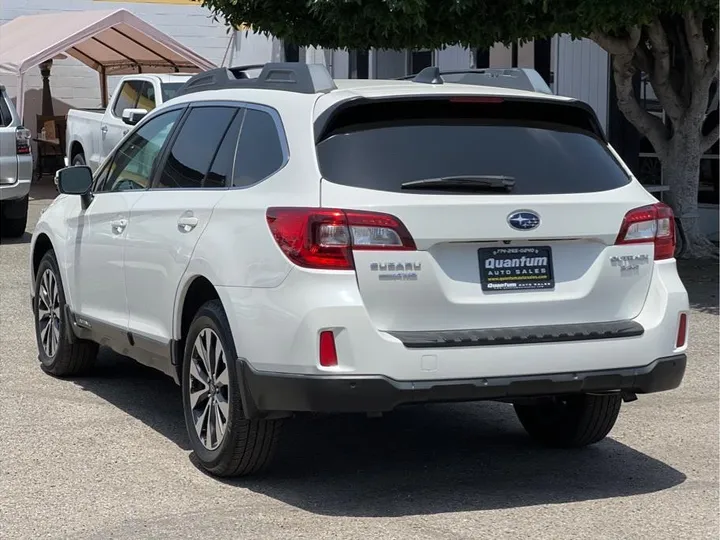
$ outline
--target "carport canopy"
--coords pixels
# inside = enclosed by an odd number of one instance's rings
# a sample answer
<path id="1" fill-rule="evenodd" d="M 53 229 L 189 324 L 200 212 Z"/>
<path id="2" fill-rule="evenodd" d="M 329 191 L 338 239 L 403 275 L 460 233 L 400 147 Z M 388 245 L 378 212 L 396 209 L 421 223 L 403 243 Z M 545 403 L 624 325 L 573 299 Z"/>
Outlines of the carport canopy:
<path id="1" fill-rule="evenodd" d="M 24 74 L 30 69 L 63 53 L 73 57 L 99 72 L 103 102 L 106 98 L 106 76 L 145 73 L 170 73 L 177 72 L 194 73 L 216 67 L 213 63 L 197 54 L 177 41 L 141 19 L 126 9 L 111 10 L 69 11 L 18 17 L 0 26 L 0 74 L 16 75 L 18 82 L 16 107 L 22 119 L 24 104 Z"/>

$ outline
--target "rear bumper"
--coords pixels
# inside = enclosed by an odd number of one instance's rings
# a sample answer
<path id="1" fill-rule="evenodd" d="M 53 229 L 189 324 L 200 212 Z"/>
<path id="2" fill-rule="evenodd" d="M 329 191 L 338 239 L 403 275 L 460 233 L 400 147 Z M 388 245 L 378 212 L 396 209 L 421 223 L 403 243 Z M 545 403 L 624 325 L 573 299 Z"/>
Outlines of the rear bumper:
<path id="1" fill-rule="evenodd" d="M 31 178 L 19 180 L 12 184 L 0 184 L 0 201 L 21 199 L 25 197 L 29 194 L 31 186 Z"/>
<path id="2" fill-rule="evenodd" d="M 686 354 L 672 356 L 660 358 L 645 366 L 608 370 L 529 375 L 514 377 L 495 377 L 472 379 L 399 381 L 383 376 L 329 375 L 301 375 L 255 371 L 245 360 L 239 358 L 237 366 L 244 392 L 243 398 L 246 414 L 252 418 L 275 412 L 387 412 L 400 405 L 415 403 L 472 401 L 509 399 L 538 396 L 623 391 L 645 394 L 674 389 L 680 385 L 686 369 Z"/>

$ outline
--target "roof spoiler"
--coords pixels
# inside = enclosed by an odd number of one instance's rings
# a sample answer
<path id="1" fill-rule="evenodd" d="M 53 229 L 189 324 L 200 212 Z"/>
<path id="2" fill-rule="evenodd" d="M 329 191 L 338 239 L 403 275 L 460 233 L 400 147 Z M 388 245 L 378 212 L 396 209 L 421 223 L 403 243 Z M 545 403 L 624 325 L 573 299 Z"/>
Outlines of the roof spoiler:
<path id="1" fill-rule="evenodd" d="M 417 74 L 399 78 L 401 80 L 411 80 L 418 83 L 429 84 L 443 84 L 444 82 L 475 85 L 479 85 L 537 92 L 548 94 L 553 94 L 552 90 L 536 70 L 529 68 L 495 68 L 441 71 L 438 67 L 432 66 L 424 69 Z"/>
<path id="2" fill-rule="evenodd" d="M 209 70 L 193 76 L 178 90 L 176 96 L 209 90 L 251 88 L 256 89 L 278 90 L 298 93 L 313 94 L 331 91 L 336 88 L 335 84 L 327 68 L 321 64 L 309 64 L 292 62 L 272 63 L 247 65 Z M 249 77 L 247 72 L 258 69 L 262 70 L 257 77 Z"/>

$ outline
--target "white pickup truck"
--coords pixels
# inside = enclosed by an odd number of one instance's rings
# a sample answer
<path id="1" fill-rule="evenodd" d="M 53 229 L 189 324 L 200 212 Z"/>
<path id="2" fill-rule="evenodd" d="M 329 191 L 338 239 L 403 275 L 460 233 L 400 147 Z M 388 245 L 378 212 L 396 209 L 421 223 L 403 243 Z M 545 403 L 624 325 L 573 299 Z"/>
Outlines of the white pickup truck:
<path id="1" fill-rule="evenodd" d="M 185 74 L 144 74 L 127 76 L 121 79 L 106 109 L 72 109 L 68 112 L 66 134 L 66 165 L 88 165 L 94 172 L 134 124 L 138 122 L 143 116 L 162 103 L 172 98 L 178 90 L 191 75 Z"/>

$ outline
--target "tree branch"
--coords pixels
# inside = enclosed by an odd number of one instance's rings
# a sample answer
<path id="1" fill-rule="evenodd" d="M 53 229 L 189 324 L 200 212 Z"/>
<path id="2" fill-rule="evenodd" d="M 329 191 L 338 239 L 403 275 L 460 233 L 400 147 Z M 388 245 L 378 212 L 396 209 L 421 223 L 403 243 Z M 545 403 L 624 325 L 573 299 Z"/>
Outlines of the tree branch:
<path id="1" fill-rule="evenodd" d="M 718 40 L 718 32 L 716 28 L 712 33 L 710 38 L 708 41 L 708 54 L 709 58 L 708 63 L 705 68 L 705 71 L 703 75 L 703 81 L 709 83 L 717 76 L 720 63 L 720 43 Z"/>
<path id="2" fill-rule="evenodd" d="M 652 47 L 653 68 L 649 73 L 652 86 L 663 108 L 673 121 L 677 122 L 684 112 L 678 96 L 672 86 L 670 77 L 671 69 L 671 61 L 670 44 L 666 33 L 659 19 L 654 19 L 648 26 L 648 37 Z"/>
<path id="3" fill-rule="evenodd" d="M 684 14 L 685 33 L 692 59 L 692 69 L 695 76 L 700 78 L 704 74 L 708 61 L 707 48 L 707 44 L 704 37 L 702 16 L 693 11 L 689 11 Z"/>
<path id="4" fill-rule="evenodd" d="M 622 55 L 630 53 L 636 49 L 641 37 L 641 29 L 637 25 L 629 29 L 628 36 L 622 38 L 612 36 L 603 32 L 593 32 L 589 37 L 597 43 L 611 55 Z"/>
<path id="5" fill-rule="evenodd" d="M 701 143 L 701 154 L 707 152 L 718 140 L 720 136 L 720 125 L 716 125 L 714 129 L 708 134 L 703 137 Z"/>
<path id="6" fill-rule="evenodd" d="M 627 52 L 621 55 L 614 55 L 612 65 L 618 103 L 618 107 L 625 116 L 650 142 L 661 159 L 666 155 L 668 142 L 667 135 L 667 130 L 661 119 L 645 110 L 638 101 L 634 92 L 632 80 L 636 70 L 633 64 L 633 52 Z"/>

